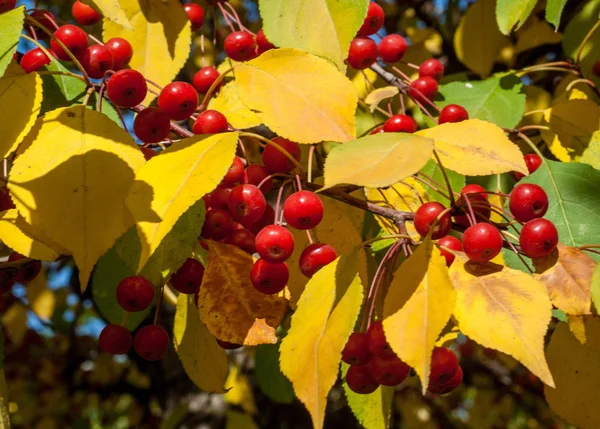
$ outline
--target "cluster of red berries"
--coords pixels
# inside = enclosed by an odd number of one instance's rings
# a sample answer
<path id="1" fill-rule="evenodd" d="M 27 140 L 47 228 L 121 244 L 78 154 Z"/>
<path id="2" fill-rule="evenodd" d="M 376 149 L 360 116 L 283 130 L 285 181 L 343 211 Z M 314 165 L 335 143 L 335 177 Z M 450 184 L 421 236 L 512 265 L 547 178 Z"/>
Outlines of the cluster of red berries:
<path id="1" fill-rule="evenodd" d="M 342 352 L 342 360 L 350 365 L 346 375 L 346 381 L 350 389 L 359 394 L 368 394 L 374 392 L 380 385 L 389 386 L 395 386 L 400 384 L 406 379 L 410 372 L 410 367 L 396 356 L 386 339 L 381 321 L 375 321 L 369 327 L 366 333 L 360 332 L 352 332 Z M 463 376 L 462 368 L 459 366 L 457 357 L 449 348 L 437 347 L 433 351 L 431 365 L 429 388 L 429 392 L 439 394 L 449 393 L 461 384 Z"/>

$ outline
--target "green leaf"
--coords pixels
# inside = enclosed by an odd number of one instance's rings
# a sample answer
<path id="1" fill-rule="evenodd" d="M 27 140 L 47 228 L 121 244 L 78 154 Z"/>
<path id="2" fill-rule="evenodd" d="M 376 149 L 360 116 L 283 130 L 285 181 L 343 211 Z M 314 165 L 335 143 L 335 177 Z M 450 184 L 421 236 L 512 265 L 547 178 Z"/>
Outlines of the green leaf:
<path id="1" fill-rule="evenodd" d="M 514 27 L 514 31 L 518 30 L 524 23 L 531 13 L 537 2 L 537 0 L 497 0 L 496 7 L 496 17 L 499 29 L 503 34 L 508 35 Z"/>
<path id="2" fill-rule="evenodd" d="M 576 247 L 588 244 L 600 244 L 600 172 L 589 165 L 575 162 L 565 163 L 546 160 L 535 173 L 522 179 L 519 183 L 533 183 L 539 185 L 546 191 L 549 201 L 549 208 L 544 217 L 554 223 L 559 233 L 559 241 L 568 246 Z M 522 263 L 514 253 L 505 249 L 503 253 L 506 262 L 510 267 L 525 270 Z M 588 253 L 595 260 L 600 260 L 600 255 Z"/>
<path id="3" fill-rule="evenodd" d="M 24 5 L 11 10 L 0 15 L 0 33 L 3 37 L 0 37 L 0 77 L 2 77 L 8 65 L 12 60 L 13 56 L 17 49 L 25 17 L 24 13 L 25 9 Z"/>
<path id="4" fill-rule="evenodd" d="M 371 394 L 364 395 L 353 392 L 348 386 L 345 381 L 343 385 L 344 392 L 350 408 L 360 424 L 366 429 L 388 429 L 394 389 L 391 387 L 381 386 Z M 342 361 L 341 368 L 342 375 L 345 375 L 350 366 Z"/>
<path id="5" fill-rule="evenodd" d="M 597 264 L 591 279 L 591 291 L 592 299 L 596 312 L 600 312 L 600 262 Z"/>
<path id="6" fill-rule="evenodd" d="M 287 48 L 297 48 L 312 54 L 320 56 L 330 60 L 341 70 L 345 70 L 344 62 L 351 42 L 362 24 L 367 13 L 369 0 L 260 0 L 259 4 L 265 35 L 274 44 L 278 47 Z"/>
<path id="7" fill-rule="evenodd" d="M 262 392 L 275 403 L 288 404 L 292 403 L 295 399 L 293 388 L 291 383 L 283 374 L 280 369 L 279 362 L 279 344 L 264 344 L 256 347 L 255 360 L 256 381 Z"/>
<path id="8" fill-rule="evenodd" d="M 450 104 L 457 104 L 462 106 L 468 111 L 470 119 L 479 119 L 491 122 L 501 127 L 512 128 L 520 121 L 524 112 L 526 98 L 521 80 L 512 74 L 499 77 L 493 77 L 482 81 L 464 82 L 453 82 L 440 86 L 439 91 L 444 100 L 439 102 L 440 107 Z"/>
<path id="9" fill-rule="evenodd" d="M 438 163 L 431 159 L 427 163 L 421 170 L 421 172 L 440 184 L 444 185 L 443 189 L 440 189 L 447 194 L 446 183 L 441 169 Z M 464 176 L 446 168 L 446 173 L 448 177 L 451 187 L 454 192 L 459 192 L 465 186 L 466 180 L 465 176 Z M 430 200 L 439 202 L 445 205 L 449 204 L 448 199 L 444 197 L 429 187 L 424 187 L 430 199 Z"/>
<path id="10" fill-rule="evenodd" d="M 585 3 L 582 10 L 571 19 L 565 29 L 562 44 L 565 54 L 571 58 L 575 57 L 577 50 L 587 33 L 597 21 L 600 10 L 600 0 L 592 0 Z M 596 31 L 584 48 L 581 55 L 584 57 L 591 53 L 595 59 L 596 56 L 594 48 L 600 44 L 600 32 Z"/>
<path id="11" fill-rule="evenodd" d="M 555 29 L 558 30 L 562 13 L 565 5 L 566 5 L 567 0 L 547 0 L 547 4 L 546 8 L 545 17 L 548 22 L 554 25 Z"/>

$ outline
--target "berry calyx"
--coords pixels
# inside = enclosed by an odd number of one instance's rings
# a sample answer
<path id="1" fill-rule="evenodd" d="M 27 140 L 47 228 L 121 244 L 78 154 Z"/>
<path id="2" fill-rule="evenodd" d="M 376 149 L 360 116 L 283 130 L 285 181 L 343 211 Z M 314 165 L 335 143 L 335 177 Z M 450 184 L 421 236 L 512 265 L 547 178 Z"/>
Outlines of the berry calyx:
<path id="1" fill-rule="evenodd" d="M 275 48 L 275 45 L 274 45 L 267 39 L 265 34 L 264 33 L 263 29 L 261 29 L 257 32 L 256 36 L 257 52 L 259 55 L 267 51 L 268 50 Z"/>
<path id="2" fill-rule="evenodd" d="M 275 146 L 278 146 L 298 161 L 300 161 L 301 155 L 300 146 L 296 143 L 281 137 L 275 137 L 267 144 L 262 154 L 262 160 L 265 167 L 272 173 L 288 173 L 295 167 L 294 163 L 283 153 Z"/>
<path id="3" fill-rule="evenodd" d="M 384 123 L 383 128 L 383 132 L 394 132 L 413 133 L 417 131 L 417 124 L 415 120 L 411 117 L 403 114 L 397 114 L 392 116 Z"/>
<path id="4" fill-rule="evenodd" d="M 51 39 L 50 44 L 52 49 L 58 58 L 65 61 L 70 61 L 71 57 L 67 53 L 57 41 L 56 39 L 60 40 L 65 46 L 75 57 L 80 58 L 84 53 L 88 45 L 87 33 L 80 28 L 74 25 L 67 24 L 60 27 L 54 32 L 54 38 Z"/>
<path id="5" fill-rule="evenodd" d="M 418 78 L 412 82 L 409 87 L 408 93 L 410 97 L 422 104 L 427 102 L 427 100 L 433 100 L 437 96 L 438 90 L 438 85 L 437 81 L 433 78 L 429 76 L 424 76 Z"/>
<path id="6" fill-rule="evenodd" d="M 438 245 L 442 246 L 448 249 L 458 251 L 462 251 L 462 245 L 461 241 L 457 238 L 453 236 L 448 235 L 441 238 L 437 241 Z M 447 267 L 450 267 L 455 259 L 455 255 L 449 251 L 444 249 L 440 249 L 440 253 L 445 259 Z"/>
<path id="7" fill-rule="evenodd" d="M 169 344 L 169 337 L 166 331 L 160 325 L 148 325 L 139 329 L 134 336 L 133 342 L 134 350 L 144 359 L 148 361 L 156 361 L 162 359 L 166 354 Z"/>
<path id="8" fill-rule="evenodd" d="M 102 351 L 116 355 L 122 355 L 127 353 L 131 347 L 132 343 L 132 337 L 130 332 L 126 328 L 116 324 L 107 324 L 102 330 L 99 337 L 99 347 Z"/>
<path id="9" fill-rule="evenodd" d="M 372 356 L 372 355 L 368 347 L 368 343 L 366 334 L 362 332 L 353 332 L 348 339 L 347 343 L 346 343 L 342 352 L 342 360 L 350 365 L 364 365 L 368 363 Z"/>
<path id="10" fill-rule="evenodd" d="M 404 55 L 407 49 L 407 43 L 405 39 L 401 35 L 397 34 L 391 34 L 382 38 L 379 44 L 378 50 L 380 58 L 384 61 L 388 63 L 394 63 L 400 60 Z"/>
<path id="11" fill-rule="evenodd" d="M 213 209 L 206 212 L 205 220 L 202 229 L 201 236 L 208 239 L 219 240 L 225 239 L 230 236 L 233 230 L 233 221 L 229 212 L 221 209 Z"/>
<path id="12" fill-rule="evenodd" d="M 224 49 L 227 55 L 234 61 L 246 61 L 255 57 L 256 53 L 256 44 L 254 38 L 249 32 L 242 31 L 231 32 L 225 39 L 224 44 Z"/>
<path id="13" fill-rule="evenodd" d="M 24 54 L 20 62 L 20 65 L 26 73 L 30 73 L 38 70 L 45 65 L 50 64 L 51 60 L 40 48 L 34 48 Z"/>
<path id="14" fill-rule="evenodd" d="M 320 198 L 313 192 L 303 190 L 290 195 L 285 201 L 283 211 L 284 218 L 291 227 L 301 230 L 307 230 L 316 227 L 321 221 L 323 217 L 324 207 Z"/>
<path id="15" fill-rule="evenodd" d="M 168 115 L 160 109 L 155 107 L 150 107 L 143 110 L 136 115 L 133 126 L 134 132 L 139 139 L 145 143 L 155 143 L 164 140 L 167 136 L 170 130 L 171 123 Z"/>
<path id="16" fill-rule="evenodd" d="M 294 238 L 290 231 L 284 227 L 279 225 L 269 225 L 259 232 L 255 241 L 256 249 L 261 258 L 267 262 L 272 263 L 276 263 L 283 262 L 289 258 L 292 254 L 294 249 Z"/>
<path id="17" fill-rule="evenodd" d="M 370 373 L 375 381 L 382 385 L 389 386 L 395 386 L 403 382 L 410 372 L 410 367 L 395 355 L 393 356 L 373 356 L 367 365 Z"/>
<path id="18" fill-rule="evenodd" d="M 455 123 L 470 119 L 469 116 L 465 108 L 459 105 L 454 104 L 450 104 L 442 108 L 438 121 L 439 124 L 448 123 Z"/>
<path id="19" fill-rule="evenodd" d="M 87 47 L 80 61 L 81 65 L 89 76 L 90 78 L 99 79 L 103 77 L 106 71 L 113 69 L 113 57 L 109 49 L 103 45 L 99 44 L 95 44 Z"/>
<path id="20" fill-rule="evenodd" d="M 547 194 L 541 187 L 535 184 L 519 184 L 512 189 L 509 200 L 509 208 L 513 216 L 520 222 L 527 222 L 533 219 L 542 217 L 547 211 L 549 203 Z"/>
<path id="21" fill-rule="evenodd" d="M 111 76 L 107 84 L 107 95 L 111 101 L 119 107 L 128 108 L 134 107 L 141 103 L 145 98 L 147 93 L 147 84 L 142 74 L 135 70 L 120 70 Z"/>
<path id="22" fill-rule="evenodd" d="M 133 50 L 131 44 L 125 39 L 118 37 L 109 39 L 104 46 L 110 51 L 113 57 L 113 69 L 117 71 L 122 69 L 128 65 L 133 55 Z"/>
<path id="23" fill-rule="evenodd" d="M 241 158 L 237 156 L 235 156 L 233 161 L 227 172 L 221 182 L 220 186 L 231 186 L 236 184 L 242 181 L 244 176 L 245 167 L 243 162 Z"/>
<path id="24" fill-rule="evenodd" d="M 74 20 L 80 25 L 93 25 L 97 23 L 102 19 L 102 15 L 91 6 L 82 2 L 78 0 L 73 3 L 71 11 Z"/>
<path id="25" fill-rule="evenodd" d="M 211 66 L 207 66 L 202 68 L 197 72 L 193 75 L 192 83 L 194 87 L 198 92 L 202 94 L 206 94 L 215 81 L 219 78 L 220 74 L 217 69 Z"/>
<path id="26" fill-rule="evenodd" d="M 192 130 L 194 134 L 214 134 L 226 132 L 228 127 L 227 119 L 223 114 L 215 110 L 206 110 L 199 114 L 193 126 Z"/>
<path id="27" fill-rule="evenodd" d="M 367 16 L 366 17 L 358 32 L 358 36 L 368 36 L 374 34 L 381 29 L 384 23 L 385 14 L 383 8 L 374 2 L 370 2 L 368 8 Z"/>
<path id="28" fill-rule="evenodd" d="M 375 391 L 380 386 L 371 375 L 367 365 L 363 365 L 361 366 L 350 366 L 346 374 L 346 382 L 352 391 L 359 394 L 369 394 Z"/>
<path id="29" fill-rule="evenodd" d="M 371 39 L 367 37 L 358 37 L 353 39 L 350 45 L 347 61 L 351 67 L 357 70 L 362 70 L 371 66 L 377 59 L 378 53 L 377 44 Z"/>
<path id="30" fill-rule="evenodd" d="M 533 219 L 525 224 L 522 229 L 520 235 L 520 245 L 525 255 L 531 258 L 541 258 L 546 256 L 553 252 L 558 243 L 558 232 L 554 224 L 550 221 L 546 219 Z"/>
<path id="31" fill-rule="evenodd" d="M 494 226 L 488 223 L 480 222 L 466 229 L 464 233 L 462 242 L 464 251 L 468 258 L 475 262 L 485 262 L 491 260 L 500 253 L 502 247 L 503 241 L 501 234 Z"/>
<path id="32" fill-rule="evenodd" d="M 456 373 L 459 367 L 458 360 L 453 351 L 445 347 L 435 347 L 432 353 L 431 361 L 430 376 L 429 380 L 432 385 L 441 385 L 451 380 Z"/>
<path id="33" fill-rule="evenodd" d="M 201 28 L 204 22 L 204 12 L 203 8 L 199 5 L 195 3 L 189 3 L 184 5 L 184 9 L 191 24 L 192 31 L 195 31 Z"/>
<path id="34" fill-rule="evenodd" d="M 430 383 L 428 390 L 430 393 L 439 394 L 445 394 L 449 393 L 457 388 L 462 383 L 463 379 L 463 371 L 459 365 L 454 375 L 450 380 L 445 383 L 439 385 Z"/>
<path id="35" fill-rule="evenodd" d="M 255 185 L 242 184 L 233 188 L 230 195 L 228 205 L 230 213 L 235 220 L 244 224 L 250 224 L 259 220 L 265 211 L 267 204 L 263 194 Z"/>
<path id="36" fill-rule="evenodd" d="M 373 355 L 382 356 L 386 356 L 391 357 L 395 355 L 389 344 L 386 339 L 383 327 L 381 320 L 379 320 L 372 322 L 366 333 L 367 337 L 368 348 Z"/>
<path id="37" fill-rule="evenodd" d="M 259 189 L 265 194 L 269 192 L 272 188 L 273 184 L 272 178 L 265 180 L 270 174 L 269 170 L 265 166 L 258 164 L 254 164 L 249 166 L 244 170 L 243 177 L 243 183 L 247 184 L 251 184 L 257 186 L 262 183 Z"/>
<path id="38" fill-rule="evenodd" d="M 204 274 L 204 267 L 201 262 L 193 258 L 188 258 L 170 278 L 170 283 L 178 292 L 186 294 L 194 294 L 199 290 Z"/>
<path id="39" fill-rule="evenodd" d="M 171 119 L 179 121 L 189 118 L 194 112 L 198 104 L 198 94 L 194 87 L 188 83 L 184 82 L 176 81 L 165 86 L 160 93 L 158 99 L 158 106 L 166 112 Z"/>
<path id="40" fill-rule="evenodd" d="M 448 234 L 452 226 L 451 215 L 441 203 L 435 202 L 427 202 L 419 207 L 415 213 L 414 224 L 416 231 L 423 237 L 427 235 L 433 227 L 431 235 L 432 239 L 438 239 Z M 445 210 L 447 212 L 442 215 Z"/>
<path id="41" fill-rule="evenodd" d="M 318 271 L 325 266 L 337 259 L 337 252 L 331 245 L 322 243 L 313 243 L 306 247 L 301 254 L 299 260 L 299 264 L 302 274 L 309 278 L 310 278 Z"/>
<path id="42" fill-rule="evenodd" d="M 155 293 L 154 288 L 149 280 L 142 276 L 131 276 L 123 279 L 118 285 L 116 291 L 116 298 L 119 305 L 126 311 L 133 312 L 142 311 L 149 307 L 153 300 Z"/>
<path id="43" fill-rule="evenodd" d="M 419 67 L 419 77 L 430 77 L 438 81 L 440 80 L 444 73 L 444 67 L 440 61 L 436 59 L 432 58 L 423 62 Z"/>
<path id="44" fill-rule="evenodd" d="M 270 263 L 262 259 L 258 259 L 254 264 L 252 268 L 250 278 L 255 289 L 264 294 L 268 294 L 269 295 L 281 292 L 285 287 L 289 279 L 289 271 L 286 263 Z"/>

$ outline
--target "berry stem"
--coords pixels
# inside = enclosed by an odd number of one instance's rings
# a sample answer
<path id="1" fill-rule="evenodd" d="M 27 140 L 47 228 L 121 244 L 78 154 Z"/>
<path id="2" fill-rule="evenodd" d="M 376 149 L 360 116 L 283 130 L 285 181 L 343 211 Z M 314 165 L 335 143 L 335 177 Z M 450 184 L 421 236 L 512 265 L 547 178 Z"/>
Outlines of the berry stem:
<path id="1" fill-rule="evenodd" d="M 409 240 L 412 238 L 408 235 L 397 234 L 393 234 L 391 235 L 381 236 L 370 239 L 362 242 L 362 246 L 368 246 L 373 243 L 379 241 L 390 239 L 402 239 Z"/>
<path id="2" fill-rule="evenodd" d="M 433 153 L 439 166 L 445 181 L 449 194 L 450 205 L 454 205 L 455 203 L 453 191 L 446 171 L 436 150 L 434 149 Z"/>
<path id="3" fill-rule="evenodd" d="M 157 302 L 156 304 L 154 317 L 153 322 L 154 325 L 157 325 L 163 298 L 165 286 L 165 282 L 161 281 L 162 286 L 161 287 Z"/>
<path id="4" fill-rule="evenodd" d="M 579 46 L 576 52 L 575 60 L 576 64 L 580 65 L 580 62 L 583 50 L 584 47 L 591 38 L 596 31 L 600 26 L 600 20 L 598 20 L 594 25 L 588 32 Z"/>
<path id="5" fill-rule="evenodd" d="M 177 306 L 178 297 L 177 296 L 173 291 L 169 285 L 167 283 L 164 288 L 163 295 L 164 293 L 164 300 L 165 300 L 172 305 Z"/>
<path id="6" fill-rule="evenodd" d="M 418 174 L 412 176 L 414 179 L 419 181 L 438 193 L 445 198 L 449 200 L 450 200 L 448 194 L 440 190 L 437 186 L 441 187 L 443 186 L 436 182 L 434 180 L 420 172 L 416 173 Z M 424 177 L 425 179 L 419 177 L 419 175 Z"/>
<path id="7" fill-rule="evenodd" d="M 233 6 L 229 3 L 224 1 L 224 5 L 230 10 L 230 16 L 232 16 L 239 26 L 241 30 L 247 32 L 253 36 L 256 36 L 255 33 L 251 32 L 248 28 L 244 26 L 237 12 Z M 221 5 L 221 2 L 219 2 L 219 5 Z"/>
<path id="8" fill-rule="evenodd" d="M 503 241 L 509 245 L 511 249 L 517 256 L 525 266 L 532 275 L 534 271 L 528 264 L 514 244 L 508 239 L 504 236 L 507 236 L 514 239 L 514 237 L 510 234 L 505 231 L 499 230 L 499 231 L 503 236 L 506 239 Z"/>
<path id="9" fill-rule="evenodd" d="M 213 94 L 216 89 L 228 74 L 233 72 L 235 68 L 231 67 L 219 75 L 219 76 L 213 83 L 205 95 L 202 101 L 196 110 L 197 111 L 202 111 L 206 109 L 208 101 L 209 101 Z"/>
<path id="10" fill-rule="evenodd" d="M 275 209 L 275 224 L 281 225 L 283 221 L 283 212 L 282 209 L 280 214 L 281 203 L 285 186 L 292 182 L 293 179 L 288 179 L 282 183 L 278 192 Z"/>
<path id="11" fill-rule="evenodd" d="M 578 79 L 576 79 L 570 82 L 566 89 L 566 91 L 570 91 L 573 87 L 579 83 L 584 83 L 588 85 L 598 92 L 596 87 L 594 83 L 590 80 L 582 78 Z"/>
<path id="12" fill-rule="evenodd" d="M 599 251 L 589 248 L 585 247 L 587 248 L 581 248 L 581 250 L 589 252 L 600 255 L 600 251 Z"/>
<path id="13" fill-rule="evenodd" d="M 124 310 L 124 316 L 120 326 L 125 327 L 126 324 L 129 318 L 130 314 L 130 312 Z"/>
<path id="14" fill-rule="evenodd" d="M 308 169 L 307 176 L 307 180 L 312 183 L 312 167 L 313 157 L 315 150 L 315 145 L 311 145 L 309 150 L 308 159 L 308 163 L 307 167 Z"/>
<path id="15" fill-rule="evenodd" d="M 192 137 L 195 135 L 175 122 L 171 121 L 171 131 L 183 138 L 188 137 Z M 139 105 L 132 108 L 130 109 L 133 111 L 137 113 L 138 113 L 145 109 L 145 107 L 141 105 Z"/>
<path id="16" fill-rule="evenodd" d="M 259 140 L 257 143 L 263 147 L 265 147 L 269 142 L 277 150 L 285 156 L 303 173 L 304 175 L 305 171 L 301 164 L 288 152 L 279 145 L 274 143 L 269 139 L 258 134 L 246 132 L 240 132 L 240 137 L 250 137 Z"/>

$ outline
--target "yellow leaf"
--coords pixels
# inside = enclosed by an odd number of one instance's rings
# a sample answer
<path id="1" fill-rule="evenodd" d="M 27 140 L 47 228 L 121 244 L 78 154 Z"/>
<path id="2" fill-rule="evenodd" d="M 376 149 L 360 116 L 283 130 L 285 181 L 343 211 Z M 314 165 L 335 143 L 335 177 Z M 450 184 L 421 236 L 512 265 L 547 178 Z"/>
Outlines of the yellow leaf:
<path id="1" fill-rule="evenodd" d="M 548 108 L 552 101 L 552 96 L 544 89 L 540 87 L 531 85 L 523 86 L 523 89 L 526 95 L 526 99 L 525 112 L 530 112 L 536 110 L 543 110 Z M 525 125 L 540 125 L 543 119 L 543 115 L 537 113 L 525 116 L 521 120 L 520 124 Z"/>
<path id="2" fill-rule="evenodd" d="M 184 213 L 196 202 L 206 194 L 214 190 L 226 173 L 234 158 L 238 137 L 238 133 L 224 133 L 210 136 L 197 136 L 180 141 L 149 161 L 137 172 L 136 179 L 127 197 L 127 206 L 134 218 L 142 246 L 138 271 L 140 271 L 179 218 Z"/>
<path id="3" fill-rule="evenodd" d="M 28 329 L 27 324 L 27 311 L 23 305 L 12 305 L 1 317 L 2 323 L 8 332 L 12 344 L 17 347 L 21 345 Z"/>
<path id="4" fill-rule="evenodd" d="M 284 297 L 276 295 L 266 295 L 256 290 L 250 282 L 250 273 L 254 262 L 250 255 L 235 246 L 208 241 L 209 250 L 208 261 L 198 299 L 201 319 L 212 334 L 220 340 L 238 344 L 252 345 L 265 344 L 273 344 L 277 342 L 276 329 L 282 321 L 288 307 L 288 301 Z"/>
<path id="5" fill-rule="evenodd" d="M 84 3 L 94 6 L 98 10 L 100 11 L 104 19 L 121 26 L 132 32 L 134 29 L 127 17 L 121 5 L 119 0 L 83 0 Z"/>
<path id="6" fill-rule="evenodd" d="M 241 407 L 247 414 L 256 414 L 257 412 L 252 389 L 246 375 L 243 375 L 238 365 L 234 365 L 231 369 L 227 378 L 226 384 L 227 391 L 224 396 L 225 402 Z"/>
<path id="7" fill-rule="evenodd" d="M 476 119 L 455 123 L 447 123 L 416 132 L 416 134 L 433 139 L 435 144 L 435 148 L 444 166 L 461 174 L 474 176 L 495 174 L 516 171 L 528 174 L 522 154 L 517 145 L 509 140 L 503 130 L 494 124 Z"/>
<path id="8" fill-rule="evenodd" d="M 596 264 L 592 258 L 581 250 L 563 245 L 559 243 L 556 251 L 544 258 L 532 260 L 536 271 L 535 278 L 547 287 L 548 293 L 553 305 L 570 315 L 582 315 L 591 314 L 591 280 Z"/>
<path id="9" fill-rule="evenodd" d="M 329 188 L 339 184 L 353 184 L 366 187 L 377 188 L 386 187 L 404 179 L 416 173 L 427 163 L 433 152 L 433 140 L 405 133 L 380 133 L 373 135 L 369 135 L 333 148 L 327 157 L 325 165 L 325 188 Z"/>
<path id="10" fill-rule="evenodd" d="M 492 70 L 494 63 L 506 41 L 511 39 L 501 33 L 496 22 L 495 13 L 495 0 L 480 0 L 470 5 L 466 13 L 462 18 L 460 22 L 454 37 L 454 45 L 458 59 L 462 62 L 470 69 L 484 77 L 489 75 Z"/>
<path id="11" fill-rule="evenodd" d="M 374 112 L 379 103 L 384 100 L 391 98 L 399 94 L 399 89 L 395 86 L 387 86 L 382 88 L 378 88 L 370 92 L 365 99 L 364 102 L 370 106 L 370 111 Z"/>
<path id="12" fill-rule="evenodd" d="M 581 429 L 595 429 L 600 427 L 600 414 L 598 410 L 600 406 L 600 396 L 595 393 L 600 385 L 600 350 L 580 343 L 570 331 L 566 323 L 559 323 L 552 336 L 547 351 L 547 360 L 555 380 L 556 388 L 545 386 L 544 391 L 546 399 L 552 410 L 562 418 Z M 587 332 L 589 340 L 596 343 L 600 342 L 600 323 L 594 323 Z"/>
<path id="13" fill-rule="evenodd" d="M 186 13 L 177 0 L 119 0 L 126 17 L 134 29 L 130 30 L 110 20 L 104 20 L 103 40 L 107 40 L 114 37 L 122 37 L 129 41 L 133 48 L 133 56 L 130 62 L 130 67 L 142 73 L 145 77 L 163 87 L 173 81 L 189 56 L 191 41 L 191 28 Z M 149 92 L 144 103 L 148 104 L 155 96 Z"/>
<path id="14" fill-rule="evenodd" d="M 517 54 L 536 47 L 548 44 L 556 44 L 561 42 L 562 38 L 562 34 L 555 31 L 547 21 L 539 19 L 532 14 L 532 19 L 527 23 L 516 33 L 517 41 L 515 48 Z"/>
<path id="15" fill-rule="evenodd" d="M 232 410 L 228 410 L 226 414 L 227 418 L 227 421 L 225 429 L 259 429 L 259 427 L 250 415 Z"/>
<path id="16" fill-rule="evenodd" d="M 587 316 L 569 316 L 568 319 L 569 328 L 573 334 L 581 344 L 583 344 L 595 350 L 600 351 L 600 336 L 594 334 L 600 329 L 600 318 L 597 316 L 585 315 Z"/>
<path id="17" fill-rule="evenodd" d="M 442 333 L 438 339 L 435 344 L 436 347 L 450 347 L 457 339 L 460 333 L 459 327 L 449 324 L 442 332 Z"/>
<path id="18" fill-rule="evenodd" d="M 282 371 L 291 381 L 296 395 L 309 411 L 315 429 L 322 429 L 328 393 L 337 379 L 342 351 L 349 336 L 352 332 L 361 308 L 363 296 L 362 286 L 357 268 L 357 254 L 352 252 L 347 256 L 342 256 L 316 273 L 308 283 L 298 303 L 298 308 L 292 317 L 291 326 L 287 336 L 282 341 L 280 349 L 280 362 Z"/>
<path id="19" fill-rule="evenodd" d="M 232 81 L 220 89 L 216 97 L 212 98 L 208 105 L 208 109 L 213 109 L 218 111 L 225 115 L 229 123 L 234 127 L 238 129 L 245 129 L 254 127 L 261 124 L 260 118 L 243 104 L 239 97 L 237 89 L 237 83 Z"/>
<path id="20" fill-rule="evenodd" d="M 543 353 L 544 338 L 551 318 L 552 306 L 544 286 L 526 273 L 489 262 L 478 264 L 468 261 L 464 254 L 459 254 L 450 269 L 450 277 L 457 291 L 455 315 L 462 333 L 485 347 L 495 349 L 512 356 L 548 385 L 553 387 L 554 383 Z"/>
<path id="21" fill-rule="evenodd" d="M 0 110 L 2 119 L 0 123 L 0 159 L 6 158 L 16 149 L 18 145 L 29 132 L 39 114 L 42 100 L 42 80 L 38 73 L 26 74 L 17 63 L 11 62 L 0 80 Z"/>
<path id="22" fill-rule="evenodd" d="M 53 261 L 58 258 L 59 253 L 36 237 L 33 230 L 18 213 L 16 209 L 11 209 L 4 212 L 0 213 L 0 236 L 2 241 L 13 250 L 25 256 L 35 259 L 46 261 Z"/>
<path id="23" fill-rule="evenodd" d="M 193 295 L 180 294 L 178 297 L 173 330 L 173 340 L 175 350 L 189 378 L 203 391 L 221 393 L 225 392 L 224 385 L 228 369 L 228 363 L 226 354 L 200 320 L 199 312 L 195 305 Z"/>
<path id="24" fill-rule="evenodd" d="M 326 140 L 338 142 L 345 142 L 355 139 L 355 112 L 358 101 L 357 93 L 352 83 L 328 61 L 295 49 L 274 49 L 266 52 L 254 60 L 236 65 L 235 75 L 238 86 L 238 93 L 243 103 L 251 110 L 255 112 L 262 122 L 279 135 L 299 143 L 314 143 Z"/>
<path id="25" fill-rule="evenodd" d="M 583 136 L 594 133 L 600 128 L 600 106 L 590 100 L 582 99 L 573 99 L 567 102 L 559 104 L 551 108 L 548 112 L 547 119 L 550 123 L 551 129 L 560 136 Z"/>
<path id="26" fill-rule="evenodd" d="M 369 93 L 372 89 L 375 83 L 378 79 L 378 75 L 373 71 L 369 68 L 362 71 L 365 73 L 357 72 L 350 78 L 360 99 L 364 99 Z M 353 70 L 349 70 L 350 73 Z"/>
<path id="27" fill-rule="evenodd" d="M 78 267 L 82 291 L 86 288 L 90 273 L 95 263 L 133 223 L 125 203 L 125 198 L 134 179 L 136 170 L 145 163 L 143 156 L 129 134 L 106 116 L 81 105 L 51 111 L 39 119 L 23 144 L 26 149 L 16 160 L 10 173 L 9 188 L 19 212 L 27 222 L 71 253 Z"/>
<path id="28" fill-rule="evenodd" d="M 44 268 L 37 277 L 28 284 L 26 288 L 26 296 L 32 310 L 40 317 L 44 319 L 50 319 L 54 312 L 56 302 L 56 298 L 54 292 L 48 288 L 48 279 L 47 270 Z"/>
<path id="29" fill-rule="evenodd" d="M 433 244 L 428 236 L 415 251 L 400 267 L 395 274 L 384 301 L 383 322 L 386 338 L 397 356 L 414 369 L 421 380 L 423 395 L 428 388 L 432 353 L 438 338 L 453 313 L 456 294 L 450 280 L 444 258 Z"/>

